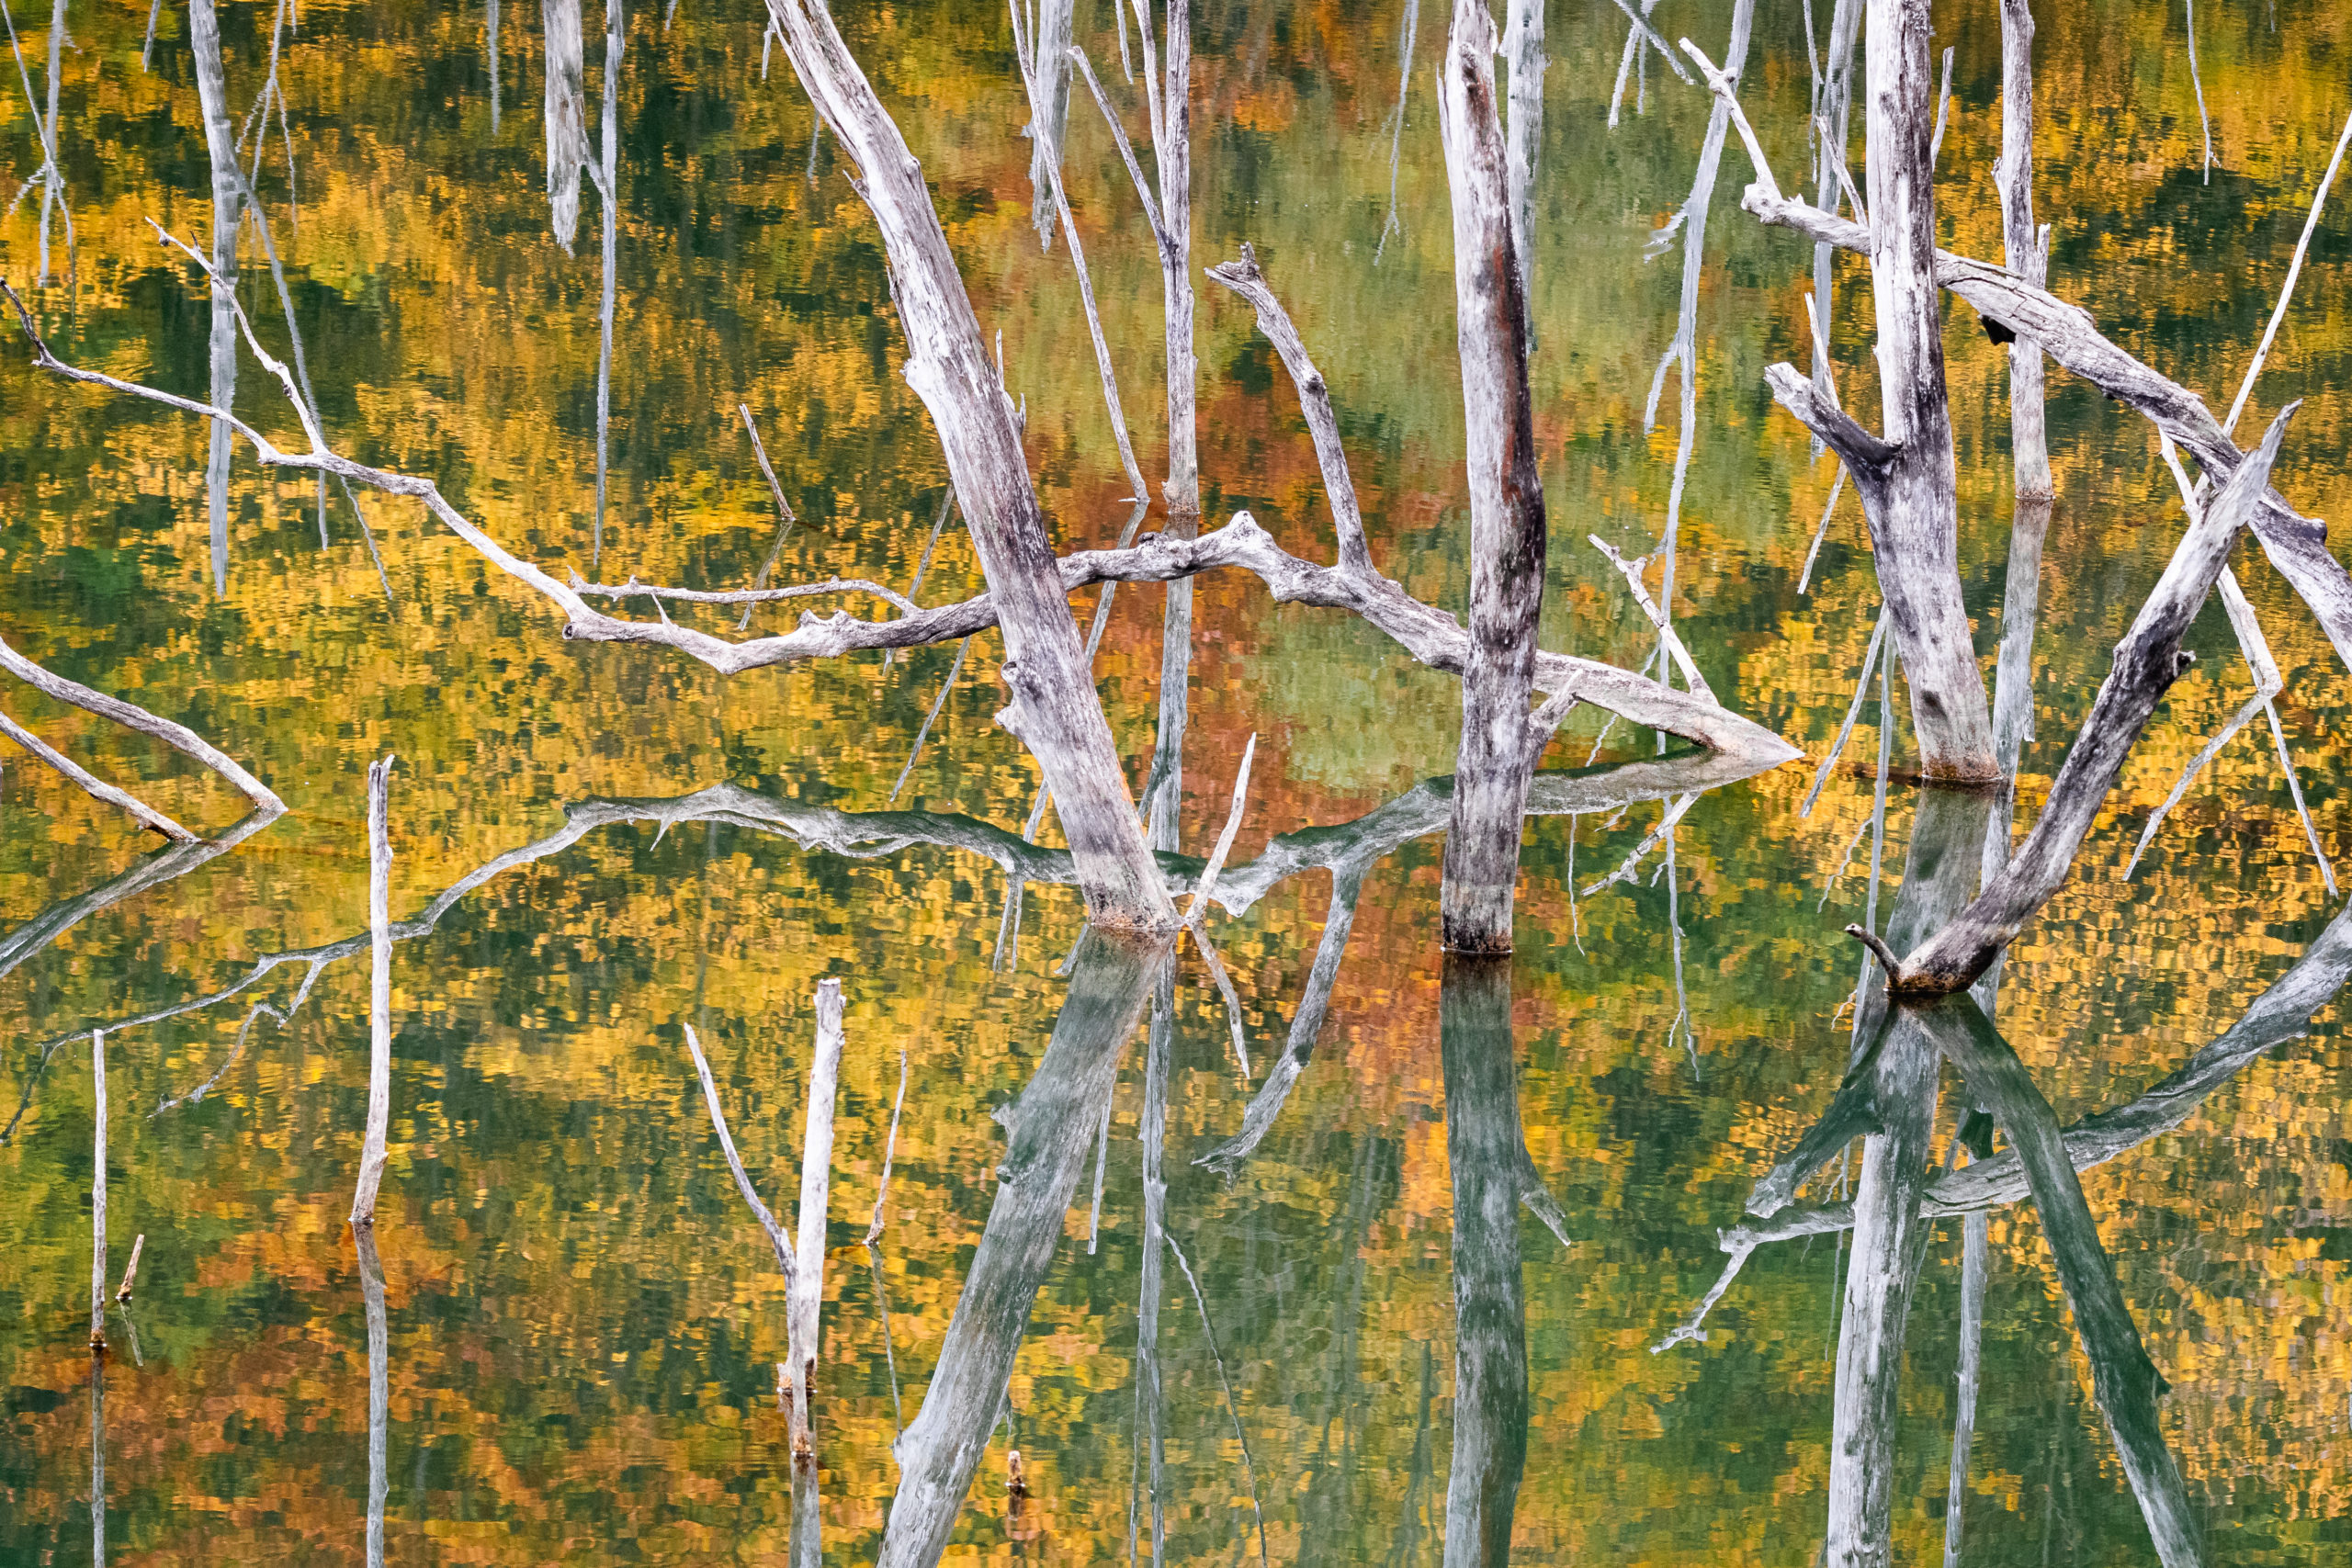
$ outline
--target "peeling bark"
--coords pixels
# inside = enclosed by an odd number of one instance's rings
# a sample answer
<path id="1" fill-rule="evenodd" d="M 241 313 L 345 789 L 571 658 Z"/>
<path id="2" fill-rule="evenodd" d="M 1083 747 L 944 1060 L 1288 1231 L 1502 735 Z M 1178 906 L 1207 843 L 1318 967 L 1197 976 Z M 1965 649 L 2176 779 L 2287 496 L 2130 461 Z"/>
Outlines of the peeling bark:
<path id="1" fill-rule="evenodd" d="M 1935 280 L 1935 214 L 1931 152 L 1933 98 L 1928 0 L 1869 0 L 1864 48 L 1867 64 L 1866 177 L 1871 220 L 1871 258 L 1887 452 L 1877 485 L 1863 484 L 1872 546 L 1892 633 L 1909 682 L 1922 770 L 1929 780 L 1974 783 L 1997 778 L 1989 714 L 1957 573 L 1957 476 L 1943 362 L 1941 304 Z"/>
<path id="2" fill-rule="evenodd" d="M 1450 952 L 1493 954 L 1510 952 L 1522 807 L 1532 769 L 1528 702 L 1532 689 L 1546 546 L 1544 502 L 1534 453 L 1532 399 L 1527 378 L 1527 315 L 1507 191 L 1507 161 L 1492 71 L 1496 39 L 1483 0 L 1457 0 L 1439 87 L 1440 119 L 1452 197 L 1458 346 L 1464 391 L 1472 541 L 1468 659 L 1464 679 L 1464 723 L 1442 891 L 1442 942 Z"/>

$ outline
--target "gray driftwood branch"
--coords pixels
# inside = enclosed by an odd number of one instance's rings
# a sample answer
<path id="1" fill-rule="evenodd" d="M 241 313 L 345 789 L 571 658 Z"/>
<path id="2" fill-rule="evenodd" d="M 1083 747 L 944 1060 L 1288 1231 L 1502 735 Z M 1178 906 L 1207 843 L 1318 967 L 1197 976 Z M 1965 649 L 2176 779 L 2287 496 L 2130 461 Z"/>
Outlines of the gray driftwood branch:
<path id="1" fill-rule="evenodd" d="M 664 620 L 648 623 L 608 615 L 592 607 L 582 592 L 511 552 L 452 505 L 432 480 L 357 463 L 325 450 L 287 452 L 233 413 L 203 402 L 72 366 L 55 357 L 13 290 L 1 282 L 33 347 L 36 366 L 62 377 L 208 418 L 226 420 L 252 445 L 262 466 L 334 474 L 387 493 L 413 499 L 496 567 L 564 611 L 566 639 L 657 645 L 685 654 L 725 674 L 866 649 L 920 647 L 963 637 L 1001 623 L 995 592 L 885 621 L 860 621 L 842 610 L 823 618 L 806 612 L 790 633 L 735 641 Z M 1245 512 L 1197 539 L 1148 538 L 1127 550 L 1074 552 L 1058 562 L 1064 594 L 1101 582 L 1167 581 L 1235 566 L 1261 577 L 1277 601 L 1343 609 L 1365 618 L 1428 666 L 1459 675 L 1467 662 L 1469 637 L 1452 614 L 1416 600 L 1394 581 L 1379 574 L 1322 567 L 1287 553 Z M 1764 728 L 1718 705 L 1597 660 L 1539 652 L 1534 683 L 1702 746 L 1775 765 L 1802 753 Z"/>

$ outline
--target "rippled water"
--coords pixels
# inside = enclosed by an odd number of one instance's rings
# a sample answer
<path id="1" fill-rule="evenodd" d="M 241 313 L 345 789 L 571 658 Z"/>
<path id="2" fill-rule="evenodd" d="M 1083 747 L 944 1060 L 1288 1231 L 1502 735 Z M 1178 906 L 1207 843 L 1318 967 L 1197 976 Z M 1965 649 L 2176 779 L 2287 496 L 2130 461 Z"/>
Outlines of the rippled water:
<path id="1" fill-rule="evenodd" d="M 901 772 L 957 654 L 940 647 L 719 676 L 662 649 L 564 641 L 558 613 L 411 504 L 259 470 L 241 446 L 210 485 L 202 422 L 62 383 L 0 349 L 0 634 L 43 663 L 183 720 L 244 761 L 291 813 L 219 852 L 143 863 L 153 842 L 27 757 L 0 774 L 0 1561 L 621 1562 L 873 1558 L 916 1429 L 985 1445 L 947 1551 L 956 1559 L 1434 1562 L 1445 1554 L 1449 1484 L 1523 1443 L 1511 1550 L 1521 1561 L 1799 1563 L 1815 1559 L 1826 1513 L 1844 1233 L 1725 1252 L 1753 1187 L 1828 1106 L 1847 1068 L 1860 953 L 1837 931 L 1899 918 L 1952 825 L 1903 779 L 1872 830 L 1876 694 L 1808 815 L 1810 765 L 1733 782 L 1571 716 L 1530 820 L 1514 965 L 1442 974 L 1434 911 L 1459 691 L 1363 626 L 1233 574 L 1203 578 L 1191 680 L 1182 849 L 1205 855 L 1259 737 L 1239 840 L 1212 933 L 1231 974 L 1249 1060 L 1186 948 L 1169 1025 L 1135 1022 L 1159 981 L 1095 937 L 1038 852 L 1022 845 L 1035 764 L 992 722 L 1001 645 L 976 638 L 899 792 Z M 619 57 L 589 12 L 568 250 L 550 196 L 548 7 L 234 5 L 220 16 L 227 95 L 285 290 L 243 228 L 239 297 L 278 354 L 289 314 L 329 435 L 360 459 L 431 477 L 487 531 L 559 574 L 737 587 L 775 552 L 777 581 L 832 574 L 908 587 L 944 493 L 945 470 L 903 363 L 878 238 L 779 50 L 763 73 L 754 8 L 648 7 L 623 17 Z M 2128 881 L 2149 809 L 2251 688 L 2212 606 L 2081 863 L 2002 973 L 1999 1026 L 2064 1123 L 2123 1106 L 2217 1041 L 2192 1097 L 2125 1111 L 2126 1148 L 2083 1184 L 2124 1300 L 2168 1382 L 2163 1429 L 2216 1562 L 2321 1562 L 2345 1551 L 2352 1504 L 2352 1148 L 2332 998 L 2343 976 L 2324 883 L 2260 724 L 2190 789 Z M 1445 178 L 1429 84 L 1445 16 L 1419 15 L 1400 124 L 1403 8 L 1205 4 L 1197 21 L 1195 264 L 1250 241 L 1330 381 L 1376 557 L 1420 597 L 1458 608 L 1467 579 Z M 2052 282 L 2104 332 L 2224 406 L 2274 302 L 2352 93 L 2352 16 L 2324 3 L 2197 17 L 2204 139 L 2180 16 L 2107 2 L 2043 18 L 2038 207 L 2056 227 Z M 1645 261 L 1650 235 L 1682 206 L 1707 105 L 1650 60 L 1607 127 L 1625 24 L 1615 8 L 1555 6 L 1534 231 L 1537 430 L 1554 522 L 1544 645 L 1634 665 L 1652 636 L 1587 533 L 1646 550 L 1677 468 L 1677 387 L 1645 427 L 1691 229 Z M 1878 590 L 1850 493 L 1798 589 L 1834 465 L 1815 463 L 1761 370 L 1804 357 L 1809 248 L 1736 209 L 1744 158 L 1724 158 L 1697 277 L 1695 421 L 1681 504 L 1677 613 L 1724 700 L 1819 760 L 1844 716 Z M 56 180 L 34 179 L 0 226 L 0 257 L 62 357 L 192 395 L 220 390 L 209 310 L 144 219 L 208 248 L 215 212 L 188 13 L 15 12 L 22 89 L 0 94 L 0 156 L 17 181 L 43 165 L 34 115 L 56 102 Z M 1065 248 L 1040 252 L 1008 17 L 983 6 L 842 7 L 840 21 L 931 179 L 985 330 L 1002 352 L 1058 548 L 1107 545 L 1126 522 L 1114 452 Z M 1963 1562 L 2151 1562 L 2037 1208 L 1992 1207 Z M 2053 370 L 2058 485 L 2019 820 L 2029 821 L 2122 630 L 2178 537 L 2180 510 L 2145 422 Z M 710 1132 L 683 1029 L 692 1024 L 752 1177 L 788 1215 L 797 1191 L 817 981 L 839 976 L 847 999 L 818 1375 L 818 1468 L 800 1521 L 775 1368 L 786 1352 L 785 1285 Z M 1201 468 L 1212 523 L 1248 507 L 1289 549 L 1328 558 L 1314 455 L 1280 367 L 1238 301 L 1204 286 Z M 2247 420 L 2309 399 L 2279 487 L 2303 513 L 2352 502 L 2342 434 L 2352 413 L 2352 194 L 2326 210 Z M 1964 1221 L 1938 1217 L 1913 1311 L 1890 1443 L 1895 1558 L 1942 1551 L 1962 1332 Z M 1071 112 L 1069 180 L 1145 471 L 1162 460 L 1157 261 L 1099 114 Z M 390 790 L 396 1032 L 377 1312 L 345 1220 L 367 1098 L 365 765 L 399 756 Z M 1963 578 L 1987 668 L 1998 631 L 2009 509 L 2005 377 L 1965 309 L 1950 313 Z M 2346 845 L 2343 720 L 2352 687 L 2308 613 L 2254 550 L 2237 566 L 2286 672 L 2278 699 L 2324 849 Z M 1996 7 L 1937 10 L 1955 51 L 1943 238 L 1998 255 Z M 13 687 L 6 711 L 201 830 L 221 834 L 241 803 L 162 747 Z M 1116 595 L 1099 660 L 1104 704 L 1139 784 L 1154 739 L 1163 589 Z M 1807 57 L 1800 7 L 1767 3 L 1742 96 L 1785 175 L 1802 162 Z M 86 1350 L 92 1029 L 105 1027 L 112 1269 L 143 1236 L 137 1292 Z M 1523 1323 L 1526 1395 L 1457 1385 L 1457 1328 Z M 1867 387 L 1867 271 L 1845 262 L 1832 320 L 1844 376 Z M 1109 6 L 1080 6 L 1075 33 L 1136 126 Z M 979 586 L 969 543 L 942 534 L 920 597 L 943 604 Z M 235 407 L 290 440 L 286 404 L 250 357 L 236 366 Z M 1655 19 L 1712 52 L 1725 8 L 1664 0 Z M 798 523 L 779 525 L 737 404 L 754 420 Z M 1734 1257 L 1703 1336 L 1657 1352 Z M 1798 1213 L 1836 1201 L 1854 1170 L 1833 1154 Z M 1514 1092 L 1545 1225 L 1508 1143 Z M 1962 1096 L 1948 1076 L 1932 1155 L 1940 1167 Z"/>

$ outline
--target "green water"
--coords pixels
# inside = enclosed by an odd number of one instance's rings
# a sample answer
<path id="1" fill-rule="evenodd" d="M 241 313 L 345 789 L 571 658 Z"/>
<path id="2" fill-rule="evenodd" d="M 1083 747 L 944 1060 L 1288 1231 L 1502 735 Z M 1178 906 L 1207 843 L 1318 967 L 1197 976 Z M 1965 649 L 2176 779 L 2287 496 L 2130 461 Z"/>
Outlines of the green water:
<path id="1" fill-rule="evenodd" d="M 1905 888 L 1922 814 L 1905 726 L 1880 836 L 1871 831 L 1876 690 L 1816 805 L 1804 811 L 1876 617 L 1877 588 L 1856 503 L 1840 500 L 1809 590 L 1797 586 L 1834 470 L 1763 391 L 1762 370 L 1804 362 L 1810 249 L 1737 211 L 1736 142 L 1713 191 L 1695 315 L 1696 407 L 1679 522 L 1676 613 L 1725 704 L 1807 748 L 1813 760 L 1702 793 L 1653 838 L 1679 790 L 1605 771 L 1653 758 L 1654 739 L 1580 710 L 1547 757 L 1509 974 L 1442 975 L 1434 919 L 1459 686 L 1334 611 L 1277 605 L 1238 574 L 1203 578 L 1194 612 L 1182 849 L 1204 856 L 1225 819 L 1245 740 L 1259 738 L 1227 895 L 1211 922 L 1244 1037 L 1188 942 L 1166 981 L 1081 941 L 1082 908 L 1015 845 L 1038 771 L 993 723 L 1001 644 L 978 637 L 894 801 L 956 650 L 876 654 L 721 677 L 660 649 L 560 637 L 561 616 L 409 502 L 361 494 L 381 575 L 351 506 L 239 445 L 212 491 L 202 421 L 45 376 L 0 349 L 0 636 L 49 668 L 189 724 L 284 797 L 289 813 L 114 898 L 157 840 L 12 751 L 0 776 L 0 1562 L 867 1562 L 974 1277 L 1036 1292 L 990 1322 L 1004 1393 L 919 1428 L 985 1450 L 944 1526 L 953 1560 L 1438 1562 L 1463 1453 L 1521 1446 L 1510 1553 L 1525 1562 L 1812 1563 L 1821 1550 L 1841 1294 L 1842 1233 L 1760 1247 L 1706 1321 L 1706 1338 L 1652 1353 L 1716 1281 L 1751 1189 L 1832 1101 L 1852 1042 L 1853 919 L 1885 927 Z M 903 592 L 916 575 L 947 476 L 917 402 L 876 234 L 759 14 L 697 0 L 625 17 L 610 73 L 601 11 L 584 17 L 582 130 L 616 166 L 605 497 L 597 502 L 604 208 L 582 180 L 569 252 L 550 227 L 545 17 L 316 4 L 220 17 L 228 99 L 323 422 L 340 449 L 431 478 L 516 554 L 562 575 L 734 587 L 775 549 L 775 509 L 737 405 L 747 403 L 798 520 L 774 581 L 873 578 Z M 2347 1549 L 2352 1144 L 2341 1110 L 2347 1064 L 2325 985 L 2177 1126 L 2084 1175 L 2083 1188 L 2147 1352 L 2171 1388 L 2162 1420 L 2214 1562 L 2302 1563 Z M 1382 569 L 1458 610 L 1467 578 L 1449 224 L 1430 74 L 1446 28 L 1419 16 L 1385 242 L 1404 13 L 1205 5 L 1195 20 L 1196 267 L 1254 243 L 1329 383 Z M 2181 17 L 2100 2 L 2041 19 L 2037 205 L 2055 228 L 2052 282 L 2105 333 L 2225 408 L 2281 284 L 2352 94 L 2352 17 L 2298 0 L 2198 17 L 2199 68 L 2220 166 L 2202 175 Z M 2068 1124 L 2129 1100 L 2221 1036 L 2318 941 L 2341 904 L 2325 888 L 2259 719 L 2229 745 L 2124 875 L 2148 811 L 2252 687 L 2218 607 L 2199 619 L 2195 672 L 2174 687 L 2072 878 L 2011 952 L 1996 1018 Z M 1685 254 L 1645 245 L 1683 203 L 1707 103 L 1651 60 L 1606 124 L 1625 29 L 1615 8 L 1554 6 L 1535 191 L 1536 429 L 1552 513 L 1544 646 L 1639 665 L 1654 639 L 1588 534 L 1648 550 L 1666 518 L 1680 428 L 1672 374 L 1647 431 Z M 250 355 L 222 388 L 209 368 L 207 293 L 148 217 L 209 253 L 211 169 L 187 8 L 67 6 L 56 54 L 60 180 L 33 182 L 0 226 L 0 256 L 61 358 L 234 408 L 283 442 L 297 424 Z M 1127 518 L 1066 247 L 1033 231 L 1026 116 L 1005 16 L 984 6 L 841 8 L 839 17 L 922 164 L 985 330 L 1003 356 L 1059 549 L 1109 544 Z M 2034 1204 L 1996 1206 L 1962 1560 L 2152 1562 Z M 2153 431 L 2052 369 L 2059 491 L 2019 793 L 2024 825 L 2180 530 Z M 791 1224 L 820 978 L 847 999 L 816 1397 L 818 1467 L 795 1479 L 775 1366 L 786 1355 L 785 1285 L 718 1149 L 684 1041 L 692 1024 L 753 1182 Z M 1211 525 L 1246 506 L 1289 550 L 1332 549 L 1311 446 L 1283 371 L 1238 302 L 1203 283 L 1201 463 Z M 2352 247 L 2343 191 L 2325 211 L 2246 420 L 2304 398 L 2278 486 L 2302 513 L 2352 503 Z M 1148 475 L 1164 471 L 1160 281 L 1125 173 L 1081 92 L 1068 179 Z M 1908 1323 L 1890 1481 L 1895 1560 L 1942 1551 L 1961 1332 L 1962 1222 L 1940 1218 Z M 389 752 L 394 921 L 391 1164 L 379 1224 L 384 1329 L 346 1224 L 368 1093 L 364 769 Z M 2009 541 L 2007 378 L 1970 313 L 1949 321 L 1964 585 L 1989 675 Z M 2235 560 L 2289 682 L 2278 713 L 2324 852 L 2344 846 L 2346 672 L 2307 612 L 2254 549 Z M 1939 6 L 1936 48 L 1955 47 L 1944 243 L 1995 257 L 1996 8 Z M 6 711 L 199 833 L 226 836 L 243 803 L 162 747 L 11 684 Z M 1135 784 L 1154 738 L 1163 589 L 1124 588 L 1096 661 Z M 1803 9 L 1765 0 L 1742 97 L 1789 186 L 1803 160 L 1807 62 Z M 94 1110 L 90 1030 L 104 1026 L 109 1099 L 109 1276 L 145 1237 L 135 1292 L 86 1350 Z M 0 95 L 8 192 L 43 164 L 51 18 L 13 10 L 26 85 Z M 1871 412 L 1868 268 L 1844 261 L 1830 318 L 1849 402 Z M 1524 1343 L 1525 1392 L 1457 1393 L 1458 1320 Z M 237 295 L 267 348 L 290 357 L 288 312 L 249 220 Z M 1513 1099 L 1566 1239 L 1513 1207 Z M 918 597 L 943 604 L 980 586 L 969 544 L 944 534 Z M 1081 5 L 1075 28 L 1134 131 L 1108 6 Z M 1270 1083 L 1296 1078 L 1247 1155 L 1200 1164 Z M 1659 29 L 1721 52 L 1726 8 L 1663 0 Z M 1071 1185 L 1057 1233 L 1012 1210 L 1048 1165 Z M 1853 1168 L 1834 1156 L 1799 1204 L 1836 1201 Z M 1951 1074 L 1931 1156 L 1941 1165 L 1963 1095 Z"/>

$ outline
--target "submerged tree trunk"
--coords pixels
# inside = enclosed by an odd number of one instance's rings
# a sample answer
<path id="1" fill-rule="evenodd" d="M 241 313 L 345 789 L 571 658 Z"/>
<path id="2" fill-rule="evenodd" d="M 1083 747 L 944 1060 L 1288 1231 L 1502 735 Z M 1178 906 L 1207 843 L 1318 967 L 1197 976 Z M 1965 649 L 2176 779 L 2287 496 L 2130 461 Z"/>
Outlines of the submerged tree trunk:
<path id="1" fill-rule="evenodd" d="M 1172 931 L 1175 911 L 1151 859 L 1068 602 L 1026 462 L 1013 407 L 991 360 L 918 164 L 817 0 L 768 0 L 796 72 L 863 176 L 861 188 L 882 232 L 910 352 L 903 373 L 933 418 L 1004 635 L 1007 654 L 1001 671 L 1012 699 L 998 719 L 1038 758 L 1075 859 L 1091 917 L 1105 926 Z"/>
<path id="2" fill-rule="evenodd" d="M 1511 1022 L 1511 960 L 1502 957 L 1448 954 L 1442 978 L 1441 1023 L 1447 1150 L 1453 1190 L 1453 1230 L 1452 1251 L 1456 1339 L 1453 1453 L 1448 1476 L 1444 1568 L 1500 1568 L 1508 1562 L 1516 1502 L 1525 1466 L 1530 1406 L 1523 1284 L 1517 1215 L 1525 1177 Z"/>
<path id="3" fill-rule="evenodd" d="M 190 38 L 210 171 L 213 207 L 209 355 L 210 403 L 225 411 L 233 406 L 237 371 L 238 331 L 235 315 L 237 245 L 243 220 L 243 194 L 233 128 L 228 108 L 217 12 L 212 0 L 190 0 Z M 226 422 L 211 421 L 207 468 L 208 512 L 210 555 L 216 594 L 224 595 L 228 563 L 228 474 L 232 454 L 232 433 Z"/>
<path id="4" fill-rule="evenodd" d="M 1030 83 L 1033 202 L 1033 220 L 1042 246 L 1048 250 L 1058 214 L 1054 185 L 1061 164 L 1070 91 L 1069 51 L 1072 39 L 1074 0 L 1042 0 L 1035 17 L 1034 80 Z"/>
<path id="5" fill-rule="evenodd" d="M 1955 997 L 1905 1014 L 1954 1063 L 1972 1091 L 1991 1112 L 2016 1150 L 2091 1370 L 2096 1398 L 2165 1568 L 2195 1568 L 2203 1562 L 2196 1517 L 2176 1460 L 2164 1441 L 2156 1403 L 2167 1386 L 2144 1348 L 2104 1247 L 2054 1115 L 2013 1051 L 1972 999 Z"/>
<path id="6" fill-rule="evenodd" d="M 1940 296 L 1935 277 L 1935 219 L 1931 149 L 1935 98 L 1930 63 L 1928 0 L 1870 0 L 1867 25 L 1867 181 L 1872 236 L 1871 254 L 1885 440 L 1891 446 L 1877 505 L 1866 507 L 1881 588 L 1911 693 L 1914 726 L 1925 776 L 1935 781 L 1985 782 L 1997 776 L 1989 715 L 1957 570 L 1957 497 L 1954 447 L 1946 391 Z"/>
<path id="7" fill-rule="evenodd" d="M 1535 758 L 1529 712 L 1545 566 L 1546 518 L 1535 457 L 1527 367 L 1527 319 L 1507 196 L 1507 161 L 1496 97 L 1493 28 L 1483 0 L 1457 0 L 1440 83 L 1440 120 L 1452 194 L 1458 346 L 1464 391 L 1471 522 L 1470 653 L 1463 688 L 1464 718 L 1453 814 L 1443 857 L 1442 942 L 1452 952 L 1497 954 L 1510 951 L 1523 807 Z"/>
<path id="8" fill-rule="evenodd" d="M 1995 172 L 2002 203 L 2005 261 L 2008 267 L 2039 288 L 2047 284 L 2047 234 L 2036 231 L 2032 196 L 2033 84 L 2031 56 L 2035 28 L 2030 0 L 2000 0 L 2003 84 L 2002 148 Z M 2042 350 L 2033 339 L 2019 334 L 2008 344 L 2012 452 L 2018 498 L 2048 500 L 2054 495 L 2047 448 Z"/>
<path id="9" fill-rule="evenodd" d="M 578 222 L 582 169 L 590 151 L 584 121 L 584 47 L 580 0 L 544 0 L 542 14 L 545 37 L 545 144 L 546 181 L 552 233 L 567 254 L 571 252 Z"/>
<path id="10" fill-rule="evenodd" d="M 1115 1081 L 1120 1055 L 1173 951 L 1168 940 L 1143 941 L 1090 931 L 1082 936 L 1067 999 L 1032 1080 L 1007 1113 L 1008 1145 L 986 1228 L 967 1270 L 923 1404 L 897 1444 L 900 1478 L 878 1556 L 883 1568 L 932 1568 L 943 1552 L 1000 1413 L 1010 1372 L 1040 1285 L 1061 1238 L 1069 1206 Z"/>

